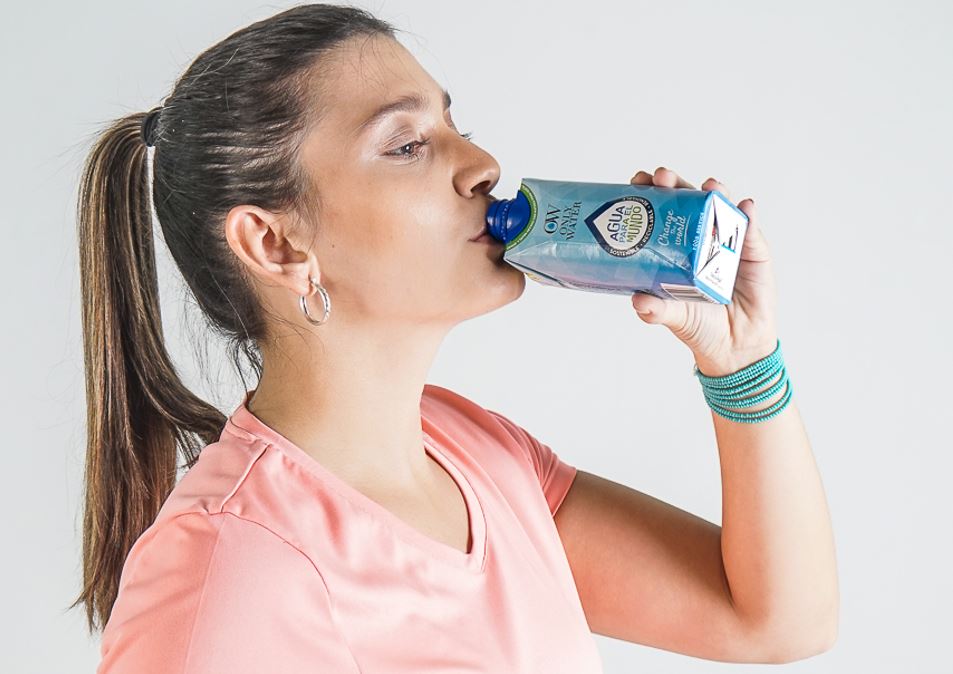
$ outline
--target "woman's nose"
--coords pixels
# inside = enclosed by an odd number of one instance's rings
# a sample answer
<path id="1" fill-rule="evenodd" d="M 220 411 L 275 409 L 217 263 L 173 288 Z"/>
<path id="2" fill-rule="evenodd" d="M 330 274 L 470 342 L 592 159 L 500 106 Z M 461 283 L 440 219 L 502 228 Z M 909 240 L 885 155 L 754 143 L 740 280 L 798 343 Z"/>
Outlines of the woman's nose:
<path id="1" fill-rule="evenodd" d="M 463 196 L 470 198 L 477 194 L 488 194 L 495 186 L 499 180 L 501 171 L 499 164 L 491 154 L 468 140 L 464 140 L 469 147 L 464 150 L 463 159 L 455 174 L 456 190 Z"/>

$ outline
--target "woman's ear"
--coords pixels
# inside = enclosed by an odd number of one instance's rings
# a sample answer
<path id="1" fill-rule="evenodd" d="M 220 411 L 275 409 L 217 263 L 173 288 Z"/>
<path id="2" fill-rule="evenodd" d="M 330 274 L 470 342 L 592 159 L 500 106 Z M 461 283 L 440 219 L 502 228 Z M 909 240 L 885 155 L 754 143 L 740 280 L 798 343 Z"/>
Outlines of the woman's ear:
<path id="1" fill-rule="evenodd" d="M 242 263 L 246 265 L 251 273 L 267 285 L 285 286 L 299 295 L 308 295 L 311 291 L 309 276 L 321 280 L 315 257 L 308 251 L 300 248 L 301 245 L 291 233 L 298 228 L 292 227 L 292 216 L 287 213 L 277 214 L 253 205 L 240 205 L 232 208 L 225 218 L 225 235 L 229 246 Z"/>

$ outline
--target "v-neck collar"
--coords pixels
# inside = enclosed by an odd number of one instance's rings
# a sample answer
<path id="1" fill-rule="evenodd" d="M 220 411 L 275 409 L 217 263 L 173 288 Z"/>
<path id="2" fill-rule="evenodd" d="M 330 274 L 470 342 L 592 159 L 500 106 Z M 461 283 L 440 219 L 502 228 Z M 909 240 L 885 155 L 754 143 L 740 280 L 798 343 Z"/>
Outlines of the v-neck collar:
<path id="1" fill-rule="evenodd" d="M 234 432 L 235 428 L 260 439 L 282 451 L 286 456 L 300 465 L 352 505 L 358 507 L 386 524 L 395 535 L 420 548 L 436 559 L 478 573 L 486 567 L 487 538 L 485 514 L 479 499 L 469 480 L 454 461 L 440 447 L 430 434 L 422 428 L 425 450 L 450 476 L 464 497 L 468 518 L 470 551 L 465 553 L 458 549 L 428 536 L 324 467 L 319 461 L 262 421 L 246 407 L 256 388 L 246 391 L 243 399 L 226 422 L 225 429 Z"/>

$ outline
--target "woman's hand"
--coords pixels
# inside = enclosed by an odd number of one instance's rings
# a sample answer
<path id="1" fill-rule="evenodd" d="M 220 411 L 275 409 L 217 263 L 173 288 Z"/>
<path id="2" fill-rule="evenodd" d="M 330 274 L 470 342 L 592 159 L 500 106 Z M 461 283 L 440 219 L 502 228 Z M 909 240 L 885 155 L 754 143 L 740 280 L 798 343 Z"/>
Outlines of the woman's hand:
<path id="1" fill-rule="evenodd" d="M 771 354 L 777 346 L 776 309 L 776 287 L 768 246 L 761 229 L 754 200 L 749 198 L 737 203 L 738 208 L 749 217 L 731 302 L 726 305 L 691 301 L 663 300 L 647 293 L 636 292 L 632 297 L 632 305 L 645 323 L 664 325 L 691 350 L 700 371 L 707 376 L 720 376 L 734 372 Z M 638 171 L 629 182 L 636 185 L 652 185 L 679 188 L 697 189 L 666 167 L 658 167 L 653 175 L 644 171 Z M 731 199 L 726 187 L 712 177 L 700 186 L 703 191 L 717 190 Z"/>

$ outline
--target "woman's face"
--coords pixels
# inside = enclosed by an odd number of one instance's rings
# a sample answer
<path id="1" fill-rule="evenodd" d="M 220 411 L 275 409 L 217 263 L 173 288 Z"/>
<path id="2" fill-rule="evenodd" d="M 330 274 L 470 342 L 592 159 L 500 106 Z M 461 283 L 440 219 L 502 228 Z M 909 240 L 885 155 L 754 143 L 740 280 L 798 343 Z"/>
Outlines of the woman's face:
<path id="1" fill-rule="evenodd" d="M 315 236 L 309 251 L 315 258 L 321 282 L 331 295 L 334 314 L 346 313 L 349 320 L 390 324 L 431 324 L 447 327 L 517 299 L 525 286 L 524 274 L 503 261 L 504 245 L 491 239 L 491 243 L 470 241 L 484 229 L 489 193 L 499 180 L 500 168 L 494 157 L 463 136 L 453 123 L 442 88 L 400 43 L 389 38 L 354 39 L 333 57 L 321 89 L 323 115 L 303 144 L 301 160 L 319 192 L 319 213 L 307 234 Z M 313 315 L 321 316 L 321 299 L 315 295 L 309 297 Z M 404 101 L 376 117 L 382 106 Z M 406 104 L 417 98 L 420 106 Z"/>

